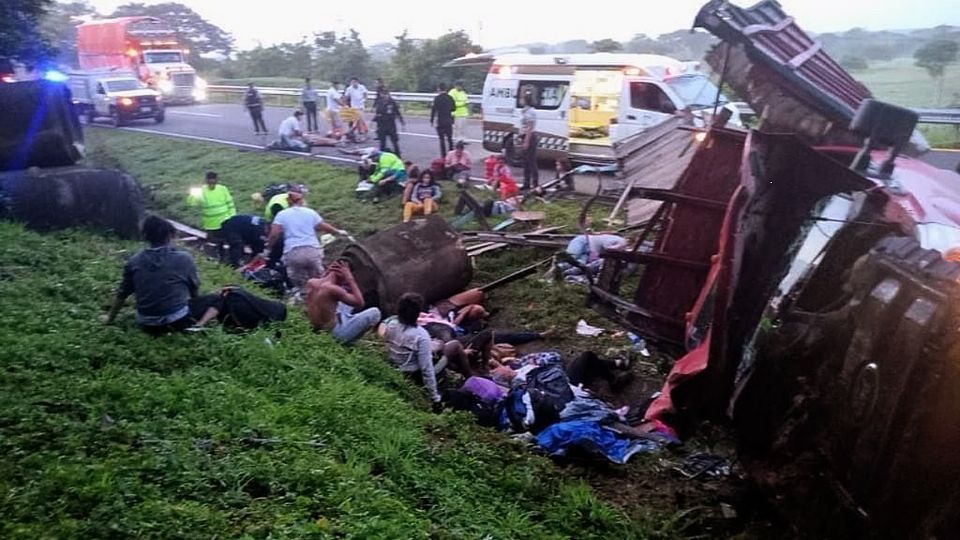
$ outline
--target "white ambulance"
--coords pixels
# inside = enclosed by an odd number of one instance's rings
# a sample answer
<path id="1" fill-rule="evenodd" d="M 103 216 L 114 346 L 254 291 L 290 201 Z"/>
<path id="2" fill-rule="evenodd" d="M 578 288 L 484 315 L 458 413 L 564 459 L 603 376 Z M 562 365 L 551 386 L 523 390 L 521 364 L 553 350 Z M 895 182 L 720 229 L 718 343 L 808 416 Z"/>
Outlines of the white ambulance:
<path id="1" fill-rule="evenodd" d="M 732 125 L 740 125 L 739 112 L 719 91 L 707 75 L 698 70 L 699 63 L 681 61 L 661 55 L 609 53 L 542 55 L 513 53 L 509 54 L 482 54 L 463 57 L 450 62 L 447 66 L 490 66 L 483 89 L 482 109 L 483 147 L 492 152 L 509 151 L 518 130 L 523 95 L 532 95 L 536 110 L 539 155 L 547 159 L 567 158 L 577 163 L 603 163 L 612 160 L 614 142 L 663 122 L 681 110 L 689 110 L 700 121 L 713 112 L 715 101 L 719 98 L 719 106 L 730 110 Z"/>

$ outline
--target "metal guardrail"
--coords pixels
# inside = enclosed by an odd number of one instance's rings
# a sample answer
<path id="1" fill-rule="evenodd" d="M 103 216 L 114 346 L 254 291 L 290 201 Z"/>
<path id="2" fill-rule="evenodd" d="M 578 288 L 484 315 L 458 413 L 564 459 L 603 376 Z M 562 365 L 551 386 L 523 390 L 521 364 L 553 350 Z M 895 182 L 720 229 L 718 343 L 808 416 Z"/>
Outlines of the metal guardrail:
<path id="1" fill-rule="evenodd" d="M 942 109 L 924 108 L 913 109 L 920 115 L 919 123 L 926 124 L 960 125 L 960 108 L 946 108 Z M 412 102 L 431 103 L 436 94 L 428 93 L 401 92 L 390 92 L 394 99 L 400 102 Z M 276 96 L 299 97 L 301 90 L 296 88 L 257 87 L 262 96 Z M 206 89 L 210 92 L 233 94 L 241 94 L 246 91 L 246 86 L 233 86 L 211 85 Z M 738 109 L 741 115 L 756 115 L 755 111 L 746 102 L 735 102 L 734 106 Z M 469 94 L 468 99 L 470 104 L 478 105 L 482 104 L 482 95 L 476 94 Z M 376 92 L 368 91 L 367 98 L 373 100 L 376 96 Z M 319 97 L 325 101 L 325 96 L 321 93 Z"/>
<path id="2" fill-rule="evenodd" d="M 428 93 L 400 92 L 395 92 L 391 91 L 391 95 L 396 101 L 403 102 L 421 102 L 428 103 L 432 102 L 436 94 Z M 289 96 L 300 97 L 301 89 L 295 88 L 256 87 L 262 96 Z M 208 92 L 214 92 L 236 94 L 241 94 L 245 92 L 247 88 L 246 86 L 233 86 L 209 85 L 207 88 Z M 470 104 L 481 104 L 482 100 L 482 96 L 478 94 L 472 94 L 467 96 Z M 367 98 L 373 100 L 376 96 L 376 92 L 372 91 L 368 91 Z M 325 96 L 320 89 L 319 97 L 325 101 Z"/>

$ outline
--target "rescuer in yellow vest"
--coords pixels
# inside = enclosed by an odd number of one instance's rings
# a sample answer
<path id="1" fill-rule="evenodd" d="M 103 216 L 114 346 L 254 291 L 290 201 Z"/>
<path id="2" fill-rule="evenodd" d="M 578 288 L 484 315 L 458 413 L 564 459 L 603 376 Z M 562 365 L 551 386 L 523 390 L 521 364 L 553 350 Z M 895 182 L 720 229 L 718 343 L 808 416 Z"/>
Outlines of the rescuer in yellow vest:
<path id="1" fill-rule="evenodd" d="M 454 88 L 448 91 L 448 95 L 453 99 L 455 107 L 453 112 L 454 122 L 454 128 L 453 139 L 458 140 L 466 138 L 465 130 L 467 117 L 469 116 L 469 102 L 468 95 L 464 89 L 464 85 L 463 81 L 457 81 Z"/>
<path id="2" fill-rule="evenodd" d="M 216 172 L 211 171 L 206 173 L 205 181 L 206 187 L 191 189 L 187 202 L 188 206 L 200 206 L 202 219 L 202 227 L 208 234 L 208 240 L 218 242 L 218 251 L 222 253 L 222 240 L 220 232 L 223 222 L 237 214 L 232 196 L 228 188 L 218 184 L 218 176 Z"/>

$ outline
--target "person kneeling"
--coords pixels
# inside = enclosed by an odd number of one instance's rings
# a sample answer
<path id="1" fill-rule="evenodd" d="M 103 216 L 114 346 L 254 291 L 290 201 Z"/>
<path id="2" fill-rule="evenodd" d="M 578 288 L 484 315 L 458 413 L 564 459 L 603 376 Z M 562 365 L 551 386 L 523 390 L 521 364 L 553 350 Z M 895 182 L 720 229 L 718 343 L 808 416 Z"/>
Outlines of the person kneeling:
<path id="1" fill-rule="evenodd" d="M 403 218 L 403 222 L 407 222 L 411 220 L 414 215 L 429 215 L 437 211 L 437 203 L 440 199 L 442 195 L 440 188 L 434 182 L 433 176 L 431 170 L 425 170 L 420 173 L 419 180 L 414 184 L 408 187 L 404 203 Z"/>
<path id="2" fill-rule="evenodd" d="M 388 359 L 400 371 L 417 379 L 421 379 L 433 404 L 433 410 L 438 413 L 442 408 L 441 397 L 438 391 L 436 374 L 444 369 L 446 361 L 443 357 L 435 366 L 433 362 L 433 342 L 425 329 L 418 325 L 418 318 L 424 306 L 422 295 L 414 293 L 406 293 L 400 297 L 397 307 L 397 317 L 389 319 L 380 326 L 380 334 L 386 342 Z"/>
<path id="3" fill-rule="evenodd" d="M 375 307 L 354 314 L 354 308 L 362 308 L 364 304 L 363 296 L 348 266 L 340 260 L 330 265 L 323 277 L 311 279 L 306 284 L 307 296 L 305 308 L 308 317 L 315 331 L 329 330 L 336 341 L 342 344 L 352 343 L 380 321 L 381 315 L 379 309 Z"/>

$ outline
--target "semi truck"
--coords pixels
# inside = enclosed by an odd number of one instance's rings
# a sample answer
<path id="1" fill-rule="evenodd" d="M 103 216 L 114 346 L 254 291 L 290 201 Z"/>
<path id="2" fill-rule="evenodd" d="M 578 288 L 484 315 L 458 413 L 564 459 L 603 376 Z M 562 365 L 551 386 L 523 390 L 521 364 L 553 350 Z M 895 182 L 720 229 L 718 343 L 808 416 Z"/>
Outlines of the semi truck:
<path id="1" fill-rule="evenodd" d="M 175 31 L 157 18 L 139 16 L 99 20 L 83 23 L 77 27 L 78 39 L 77 45 L 79 65 L 82 70 L 96 70 L 111 69 L 127 71 L 163 95 L 165 103 L 185 103 L 190 104 L 206 99 L 206 83 L 186 61 L 188 50 L 179 42 Z"/>

